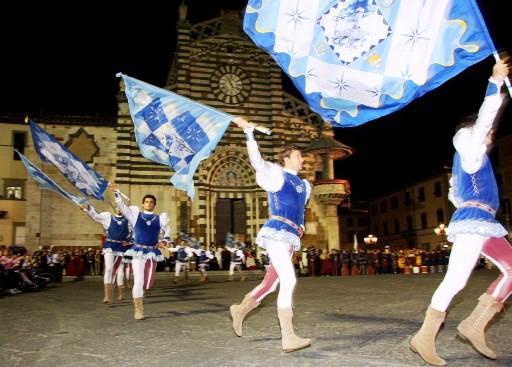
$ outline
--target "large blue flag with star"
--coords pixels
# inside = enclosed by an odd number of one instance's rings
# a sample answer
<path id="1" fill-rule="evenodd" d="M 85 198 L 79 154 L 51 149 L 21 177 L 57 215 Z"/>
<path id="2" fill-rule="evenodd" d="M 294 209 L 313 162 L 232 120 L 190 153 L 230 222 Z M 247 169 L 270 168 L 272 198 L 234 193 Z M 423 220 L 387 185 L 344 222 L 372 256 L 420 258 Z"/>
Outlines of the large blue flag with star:
<path id="1" fill-rule="evenodd" d="M 170 166 L 175 172 L 171 179 L 171 183 L 178 189 L 186 191 L 189 197 L 194 198 L 194 187 L 193 176 L 201 160 L 208 158 L 218 143 L 234 116 L 222 112 L 171 92 L 122 74 L 117 74 L 123 78 L 125 85 L 125 90 L 134 126 L 136 140 L 143 156 L 152 161 Z"/>
<path id="2" fill-rule="evenodd" d="M 51 163 L 75 186 L 85 195 L 92 196 L 101 201 L 108 186 L 108 181 L 99 174 L 93 170 L 79 158 L 32 120 L 30 120 L 31 133 L 34 144 L 34 148 L 44 163 Z"/>
<path id="3" fill-rule="evenodd" d="M 388 114 L 403 107 L 415 99 L 432 90 L 470 66 L 489 56 L 495 49 L 475 0 L 249 0 L 244 19 L 244 30 L 255 43 L 271 55 L 279 65 L 290 77 L 312 109 L 336 127 L 356 126 Z"/>
<path id="4" fill-rule="evenodd" d="M 36 166 L 25 156 L 21 153 L 19 151 L 15 150 L 21 159 L 26 169 L 28 174 L 37 184 L 40 189 L 45 189 L 53 191 L 65 198 L 79 205 L 87 204 L 87 200 L 85 198 L 74 195 L 65 190 L 43 172 Z"/>

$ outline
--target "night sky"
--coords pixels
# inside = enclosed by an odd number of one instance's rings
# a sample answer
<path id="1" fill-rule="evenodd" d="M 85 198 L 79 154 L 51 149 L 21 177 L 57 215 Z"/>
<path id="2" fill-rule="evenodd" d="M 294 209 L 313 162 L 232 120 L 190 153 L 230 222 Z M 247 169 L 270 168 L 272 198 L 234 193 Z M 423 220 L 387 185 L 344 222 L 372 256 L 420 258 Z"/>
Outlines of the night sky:
<path id="1" fill-rule="evenodd" d="M 4 12 L 0 28 L 2 35 L 2 86 L 0 94 L 0 114 L 28 114 L 37 120 L 37 116 L 60 115 L 85 115 L 116 116 L 116 97 L 118 81 L 114 74 L 119 71 L 156 85 L 164 85 L 172 61 L 176 35 L 177 9 L 182 0 L 172 0 L 163 8 L 155 5 L 128 7 L 126 2 L 116 10 L 107 10 L 105 6 L 81 6 L 77 3 L 57 8 L 53 5 L 23 5 Z M 485 92 L 486 80 L 495 62 L 490 58 L 465 71 L 432 92 L 415 101 L 402 110 L 358 128 L 336 129 L 337 139 L 357 150 L 354 156 L 336 165 L 336 177 L 350 179 L 355 201 L 384 191 L 398 189 L 405 184 L 437 172 L 445 165 L 450 166 L 453 152 L 451 140 L 456 122 L 466 115 L 477 111 Z M 507 1 L 478 0 L 480 7 L 497 48 L 511 49 Z M 187 0 L 190 22 L 195 23 L 217 17 L 221 8 L 242 10 L 247 2 L 243 0 Z M 501 134 L 512 131 L 509 105 L 502 118 Z"/>

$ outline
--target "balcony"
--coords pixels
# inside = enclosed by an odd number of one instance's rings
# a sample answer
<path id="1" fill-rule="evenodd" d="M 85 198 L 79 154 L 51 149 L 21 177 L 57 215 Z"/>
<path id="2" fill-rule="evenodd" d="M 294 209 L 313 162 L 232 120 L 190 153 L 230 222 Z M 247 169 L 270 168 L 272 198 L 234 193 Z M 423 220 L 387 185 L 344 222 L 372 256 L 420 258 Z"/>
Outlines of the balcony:
<path id="1" fill-rule="evenodd" d="M 313 194 L 316 199 L 325 205 L 339 205 L 346 198 L 351 194 L 350 188 L 350 184 L 348 180 L 336 179 L 330 180 L 319 180 L 314 183 Z"/>

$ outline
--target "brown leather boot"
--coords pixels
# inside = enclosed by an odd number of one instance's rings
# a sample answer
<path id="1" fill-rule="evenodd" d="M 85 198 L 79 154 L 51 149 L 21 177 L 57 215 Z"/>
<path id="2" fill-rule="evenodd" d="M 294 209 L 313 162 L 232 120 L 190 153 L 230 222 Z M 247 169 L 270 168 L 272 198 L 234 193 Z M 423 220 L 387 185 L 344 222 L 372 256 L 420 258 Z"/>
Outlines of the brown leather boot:
<path id="1" fill-rule="evenodd" d="M 422 359 L 431 365 L 440 366 L 446 365 L 446 361 L 439 357 L 436 352 L 435 342 L 437 334 L 446 316 L 446 312 L 441 312 L 430 307 L 427 310 L 423 324 L 419 331 L 414 335 L 410 341 L 410 346 L 411 350 L 419 354 Z"/>
<path id="2" fill-rule="evenodd" d="M 457 326 L 457 332 L 460 337 L 471 343 L 474 348 L 480 353 L 486 357 L 492 359 L 497 359 L 496 352 L 487 346 L 485 335 L 485 328 L 492 318 L 502 309 L 503 305 L 494 298 L 485 292 L 479 298 L 479 302 L 470 315 Z"/>
<path id="3" fill-rule="evenodd" d="M 244 319 L 248 313 L 260 304 L 252 297 L 250 293 L 245 295 L 245 296 L 241 304 L 238 305 L 234 304 L 230 306 L 230 312 L 233 322 L 232 324 L 235 334 L 241 338 L 243 331 L 242 327 Z"/>
<path id="4" fill-rule="evenodd" d="M 104 284 L 104 296 L 103 303 L 107 304 L 111 303 L 112 295 L 112 285 L 108 284 Z"/>
<path id="5" fill-rule="evenodd" d="M 292 308 L 278 308 L 278 316 L 280 324 L 282 336 L 282 348 L 284 352 L 291 352 L 305 348 L 311 346 L 311 339 L 307 339 L 301 338 L 296 335 L 294 331 L 293 324 L 293 313 Z"/>
<path id="6" fill-rule="evenodd" d="M 143 298 L 141 297 L 139 298 L 135 298 L 133 299 L 134 307 L 134 318 L 137 320 L 142 320 L 144 319 L 143 308 Z"/>
<path id="7" fill-rule="evenodd" d="M 123 300 L 124 292 L 124 285 L 120 286 L 117 286 L 117 300 Z"/>

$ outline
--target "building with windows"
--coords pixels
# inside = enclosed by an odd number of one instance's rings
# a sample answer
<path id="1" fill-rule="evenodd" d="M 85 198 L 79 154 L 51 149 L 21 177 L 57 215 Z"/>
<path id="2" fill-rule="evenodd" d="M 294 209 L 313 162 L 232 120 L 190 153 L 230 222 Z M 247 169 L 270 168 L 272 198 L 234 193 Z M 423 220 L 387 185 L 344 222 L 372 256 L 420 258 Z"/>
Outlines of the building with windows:
<path id="1" fill-rule="evenodd" d="M 23 124 L 2 123 L 2 132 L 0 135 L 0 155 L 2 158 L 2 164 L 0 164 L 0 244 L 14 244 L 25 245 L 25 222 L 26 194 L 25 190 L 26 180 L 26 175 L 25 170 L 18 156 L 12 148 L 15 148 L 23 153 L 27 144 L 28 138 L 28 126 Z"/>
<path id="2" fill-rule="evenodd" d="M 417 182 L 394 192 L 370 200 L 369 205 L 371 232 L 378 236 L 380 245 L 390 245 L 394 247 L 409 248 L 435 248 L 440 240 L 433 230 L 441 223 L 447 223 L 453 210 L 453 206 L 448 202 L 449 177 L 451 172 L 447 171 Z"/>
<path id="3" fill-rule="evenodd" d="M 369 201 L 370 232 L 378 236 L 380 246 L 388 244 L 395 247 L 408 248 L 435 248 L 446 241 L 446 235 L 438 236 L 433 230 L 441 224 L 448 225 L 451 215 L 455 209 L 448 199 L 449 180 L 452 172 L 448 169 L 436 175 L 426 178 L 394 192 L 384 194 Z M 512 135 L 507 135 L 496 140 L 493 148 L 490 153 L 500 193 L 500 208 L 497 214 L 497 219 L 510 230 L 512 228 L 511 213 L 512 183 Z"/>
<path id="4" fill-rule="evenodd" d="M 369 212 L 367 208 L 368 206 L 366 202 L 355 205 L 343 205 L 339 207 L 338 214 L 339 219 L 341 248 L 344 249 L 353 249 L 356 241 L 358 248 L 364 248 L 364 238 L 370 234 L 371 234 L 370 227 L 370 219 Z"/>

